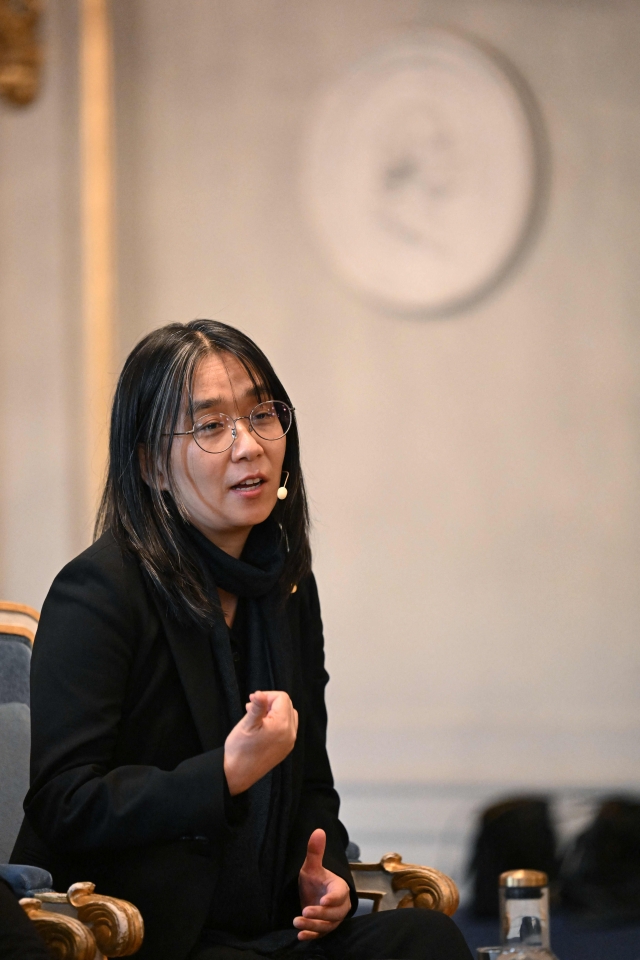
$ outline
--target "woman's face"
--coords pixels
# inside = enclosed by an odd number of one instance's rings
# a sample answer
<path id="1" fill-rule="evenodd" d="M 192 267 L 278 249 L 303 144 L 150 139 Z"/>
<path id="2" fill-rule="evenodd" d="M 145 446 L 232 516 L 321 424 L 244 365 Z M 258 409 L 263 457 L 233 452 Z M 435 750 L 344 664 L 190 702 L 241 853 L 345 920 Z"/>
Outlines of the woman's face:
<path id="1" fill-rule="evenodd" d="M 262 439 L 249 429 L 249 420 L 241 420 L 236 424 L 237 438 L 228 451 L 212 454 L 201 449 L 191 435 L 174 437 L 171 455 L 173 479 L 191 521 L 207 538 L 231 555 L 238 557 L 252 527 L 268 518 L 276 503 L 286 445 L 286 437 L 271 441 Z M 193 416 L 196 421 L 206 414 L 222 412 L 234 418 L 247 417 L 259 399 L 250 378 L 241 363 L 233 355 L 212 353 L 203 358 L 196 367 L 193 385 Z M 186 403 L 177 427 L 178 431 L 190 430 L 193 425 L 187 412 Z M 258 479 L 258 484 L 243 486 L 246 481 Z"/>

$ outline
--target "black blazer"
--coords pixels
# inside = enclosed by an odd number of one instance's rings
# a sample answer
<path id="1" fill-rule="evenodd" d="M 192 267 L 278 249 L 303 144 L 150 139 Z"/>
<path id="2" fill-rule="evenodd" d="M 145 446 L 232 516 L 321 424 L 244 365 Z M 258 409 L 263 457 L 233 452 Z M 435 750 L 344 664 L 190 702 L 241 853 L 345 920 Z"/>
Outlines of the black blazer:
<path id="1" fill-rule="evenodd" d="M 186 957 L 204 927 L 217 882 L 224 843 L 242 814 L 243 803 L 230 800 L 222 767 L 226 730 L 220 685 L 207 635 L 192 627 L 181 627 L 164 609 L 133 557 L 123 553 L 109 532 L 60 571 L 45 601 L 33 651 L 31 683 L 32 740 L 30 789 L 25 800 L 25 819 L 11 861 L 43 866 L 52 872 L 57 890 L 79 880 L 92 880 L 101 892 L 133 901 L 142 912 L 146 933 L 140 957 L 175 960 Z M 287 854 L 286 883 L 279 924 L 285 928 L 300 911 L 296 882 L 311 831 L 321 826 L 327 833 L 326 867 L 346 880 L 355 896 L 345 852 L 347 833 L 338 818 L 339 805 L 326 750 L 325 668 L 320 610 L 315 580 L 311 577 L 286 601 L 294 653 L 292 699 L 299 714 L 299 728 L 293 755 L 293 799 Z"/>

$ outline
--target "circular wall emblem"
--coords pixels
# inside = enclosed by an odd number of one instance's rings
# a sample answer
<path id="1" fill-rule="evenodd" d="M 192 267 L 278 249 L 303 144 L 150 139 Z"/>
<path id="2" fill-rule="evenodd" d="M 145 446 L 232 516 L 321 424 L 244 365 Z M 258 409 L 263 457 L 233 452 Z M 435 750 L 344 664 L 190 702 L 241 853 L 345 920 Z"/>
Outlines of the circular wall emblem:
<path id="1" fill-rule="evenodd" d="M 359 63 L 321 100 L 309 132 L 303 169 L 304 201 L 322 244 L 339 271 L 353 287 L 392 310 L 433 314 L 447 312 L 476 299 L 494 285 L 518 255 L 532 222 L 540 170 L 534 112 L 522 85 L 496 59 L 470 40 L 443 30 L 432 30 L 416 38 L 398 42 Z"/>

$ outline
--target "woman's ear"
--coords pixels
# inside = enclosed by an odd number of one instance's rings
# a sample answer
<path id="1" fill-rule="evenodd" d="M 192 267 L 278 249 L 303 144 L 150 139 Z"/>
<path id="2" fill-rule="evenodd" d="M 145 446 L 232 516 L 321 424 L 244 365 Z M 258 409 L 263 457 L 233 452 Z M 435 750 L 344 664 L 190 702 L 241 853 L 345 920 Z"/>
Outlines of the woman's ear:
<path id="1" fill-rule="evenodd" d="M 144 482 L 150 487 L 150 479 L 149 474 L 147 452 L 144 444 L 138 444 L 137 449 L 141 475 Z M 160 466 L 158 469 L 158 478 L 161 491 L 162 490 L 168 490 L 165 473 Z"/>

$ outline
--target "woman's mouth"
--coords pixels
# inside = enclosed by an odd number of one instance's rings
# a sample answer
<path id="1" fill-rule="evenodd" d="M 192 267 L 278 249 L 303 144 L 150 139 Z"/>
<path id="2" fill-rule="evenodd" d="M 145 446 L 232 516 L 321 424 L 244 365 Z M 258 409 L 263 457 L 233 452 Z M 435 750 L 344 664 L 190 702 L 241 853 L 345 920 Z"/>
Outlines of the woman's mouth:
<path id="1" fill-rule="evenodd" d="M 261 487 L 264 486 L 265 482 L 262 478 L 249 478 L 231 487 L 232 490 L 241 494 L 245 497 L 257 495 L 260 491 Z"/>

